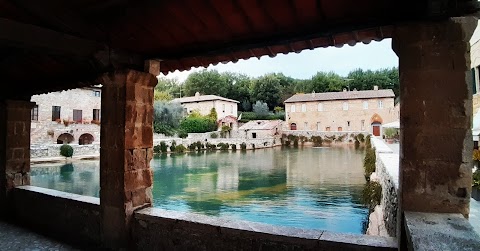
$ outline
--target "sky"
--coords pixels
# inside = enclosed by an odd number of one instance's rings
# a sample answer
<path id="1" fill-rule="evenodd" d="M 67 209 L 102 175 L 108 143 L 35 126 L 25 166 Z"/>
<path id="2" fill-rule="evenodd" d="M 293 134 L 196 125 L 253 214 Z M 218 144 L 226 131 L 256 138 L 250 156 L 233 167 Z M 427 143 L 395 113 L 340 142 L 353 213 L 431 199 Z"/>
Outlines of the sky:
<path id="1" fill-rule="evenodd" d="M 333 47 L 319 48 L 312 50 L 305 50 L 299 53 L 280 54 L 272 58 L 268 56 L 264 56 L 259 59 L 255 57 L 245 60 L 240 60 L 236 63 L 218 64 L 215 66 L 211 65 L 206 69 L 210 70 L 214 69 L 220 72 L 233 72 L 242 73 L 252 77 L 258 77 L 268 73 L 282 73 L 287 76 L 300 79 L 307 79 L 312 77 L 316 72 L 321 71 L 327 72 L 332 71 L 344 77 L 351 71 L 358 68 L 366 70 L 375 70 L 385 68 L 398 67 L 398 58 L 391 48 L 391 39 L 385 39 L 379 42 L 373 41 L 368 44 L 359 43 L 354 46 L 345 45 L 340 48 Z M 189 71 L 176 71 L 166 75 L 160 74 L 159 77 L 175 78 L 182 83 L 187 78 L 189 73 L 201 70 L 206 68 L 193 68 Z"/>

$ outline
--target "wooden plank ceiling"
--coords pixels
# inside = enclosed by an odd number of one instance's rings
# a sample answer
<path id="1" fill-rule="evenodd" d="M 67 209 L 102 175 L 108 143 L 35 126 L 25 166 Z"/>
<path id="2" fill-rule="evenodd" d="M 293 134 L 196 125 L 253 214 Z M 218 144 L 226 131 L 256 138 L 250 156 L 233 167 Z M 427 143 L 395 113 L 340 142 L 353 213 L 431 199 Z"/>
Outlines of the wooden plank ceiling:
<path id="1" fill-rule="evenodd" d="M 478 10 L 476 0 L 305 0 L 131 0 L 45 0 L 41 1 L 21 0 L 0 0 L 0 72 L 3 82 L 10 84 L 20 83 L 17 90 L 24 90 L 27 95 L 62 89 L 91 85 L 93 80 L 103 72 L 124 67 L 141 69 L 146 58 L 162 60 L 161 72 L 165 73 L 197 67 L 267 55 L 273 57 L 280 53 L 298 52 L 319 47 L 353 45 L 359 42 L 368 43 L 373 40 L 379 41 L 391 37 L 393 24 L 409 21 L 438 19 L 472 13 Z"/>

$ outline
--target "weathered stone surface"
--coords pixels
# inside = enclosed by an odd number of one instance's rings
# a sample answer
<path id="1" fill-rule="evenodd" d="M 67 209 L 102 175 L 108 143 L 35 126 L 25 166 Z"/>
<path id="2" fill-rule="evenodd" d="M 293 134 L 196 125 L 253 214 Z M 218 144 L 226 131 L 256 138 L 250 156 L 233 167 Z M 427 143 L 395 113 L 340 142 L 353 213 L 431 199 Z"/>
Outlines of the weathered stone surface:
<path id="1" fill-rule="evenodd" d="M 401 25 L 396 27 L 392 46 L 399 57 L 401 104 L 401 132 L 400 177 L 400 185 L 402 209 L 412 211 L 461 213 L 468 216 L 471 181 L 471 169 L 466 171 L 465 165 L 471 166 L 472 147 L 471 138 L 472 96 L 472 78 L 470 69 L 469 40 L 477 23 L 476 17 L 461 17 L 439 22 L 426 22 Z"/>
<path id="2" fill-rule="evenodd" d="M 333 233 L 320 230 L 309 230 L 297 228 L 275 226 L 266 224 L 235 220 L 189 213 L 169 211 L 156 208 L 147 208 L 136 212 L 133 227 L 133 234 L 137 250 L 276 250 L 392 250 L 396 250 L 396 243 L 395 238 Z"/>
<path id="3" fill-rule="evenodd" d="M 450 250 L 454 251 L 461 250 L 469 251 L 480 250 L 480 237 L 474 230 L 468 221 L 460 214 L 450 214 L 428 213 L 412 212 L 408 211 L 404 213 L 405 217 L 405 226 L 407 233 L 407 239 L 409 247 L 409 250 L 416 250 L 420 251 L 425 250 L 439 250 L 446 251 Z"/>
<path id="4" fill-rule="evenodd" d="M 152 201 L 151 187 L 153 183 L 153 175 L 150 169 L 151 150 L 153 146 L 153 82 L 157 82 L 156 78 L 150 74 L 130 70 L 103 75 L 102 118 L 102 124 L 101 129 L 102 133 L 100 162 L 101 184 L 100 198 L 102 202 L 101 207 L 103 240 L 106 247 L 115 249 L 128 247 L 130 237 L 129 232 L 133 210 L 151 205 Z M 146 154 L 150 151 L 150 159 Z"/>

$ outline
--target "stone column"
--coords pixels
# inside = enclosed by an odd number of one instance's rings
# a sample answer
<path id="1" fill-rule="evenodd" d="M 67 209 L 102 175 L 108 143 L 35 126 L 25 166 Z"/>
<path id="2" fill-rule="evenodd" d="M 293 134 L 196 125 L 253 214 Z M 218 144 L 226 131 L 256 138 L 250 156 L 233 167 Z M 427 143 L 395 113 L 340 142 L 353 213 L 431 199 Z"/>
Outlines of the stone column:
<path id="1" fill-rule="evenodd" d="M 0 101 L 0 206 L 2 213 L 6 213 L 9 202 L 10 192 L 15 186 L 26 185 L 30 185 L 30 179 L 29 175 L 30 169 L 30 140 L 31 118 L 31 110 L 34 103 L 27 101 L 8 100 L 4 101 Z"/>
<path id="2" fill-rule="evenodd" d="M 399 58 L 400 84 L 400 118 L 401 128 L 399 200 L 401 211 L 414 211 L 438 213 L 461 213 L 468 218 L 472 176 L 472 155 L 473 145 L 471 129 L 472 121 L 472 84 L 469 40 L 477 24 L 476 17 L 459 17 L 437 22 L 426 22 L 402 25 L 395 28 L 392 46 Z"/>
<path id="3" fill-rule="evenodd" d="M 116 249 L 128 247 L 130 236 L 130 222 L 134 210 L 150 206 L 152 202 L 152 189 L 153 175 L 150 169 L 150 161 L 153 155 L 153 89 L 157 82 L 156 77 L 149 73 L 145 73 L 132 70 L 126 70 L 104 75 L 102 79 L 101 127 L 100 172 L 100 199 L 102 223 L 103 240 L 105 247 Z"/>

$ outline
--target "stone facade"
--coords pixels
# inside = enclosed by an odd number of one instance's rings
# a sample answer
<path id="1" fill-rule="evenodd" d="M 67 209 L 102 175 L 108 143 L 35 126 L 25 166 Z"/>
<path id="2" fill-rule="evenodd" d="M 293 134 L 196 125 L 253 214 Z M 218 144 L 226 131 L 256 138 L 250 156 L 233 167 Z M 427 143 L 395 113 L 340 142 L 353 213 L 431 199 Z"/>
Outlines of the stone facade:
<path id="1" fill-rule="evenodd" d="M 33 158 L 57 157 L 62 157 L 60 154 L 60 150 L 61 144 L 48 144 L 46 145 L 42 145 L 32 146 L 30 149 L 30 157 Z M 94 156 L 98 156 L 100 152 L 100 143 L 92 143 L 94 144 L 82 145 L 75 145 L 77 144 L 72 145 L 73 151 L 73 156 L 84 156 L 89 155 Z"/>
<path id="2" fill-rule="evenodd" d="M 196 95 L 192 97 L 175 98 L 172 102 L 179 102 L 184 108 L 185 114 L 189 114 L 193 111 L 197 111 L 203 115 L 208 115 L 213 107 L 215 108 L 217 115 L 217 119 L 220 120 L 228 116 L 238 117 L 238 101 L 229 99 L 214 95 L 201 95 L 197 92 Z"/>
<path id="3" fill-rule="evenodd" d="M 33 95 L 30 100 L 37 105 L 32 109 L 31 136 L 31 144 L 68 143 L 86 144 L 100 141 L 100 129 L 99 125 L 100 119 L 101 95 L 101 87 L 92 87 L 90 88 L 82 88 L 74 89 L 58 92 L 54 92 L 38 95 Z M 59 118 L 55 119 L 53 116 L 53 106 L 60 107 Z M 78 117 L 74 117 L 74 109 L 76 114 Z M 94 112 L 96 117 L 94 119 Z"/>
<path id="4" fill-rule="evenodd" d="M 397 120 L 398 113 L 395 113 L 393 97 L 378 97 L 374 98 L 335 100 L 310 100 L 290 102 L 285 101 L 286 121 L 285 125 L 290 129 L 302 130 L 321 131 L 359 131 L 373 133 L 373 126 L 378 124 L 379 135 L 382 135 L 382 129 L 380 125 L 384 123 L 388 123 Z M 349 91 L 350 94 L 356 91 Z"/>

